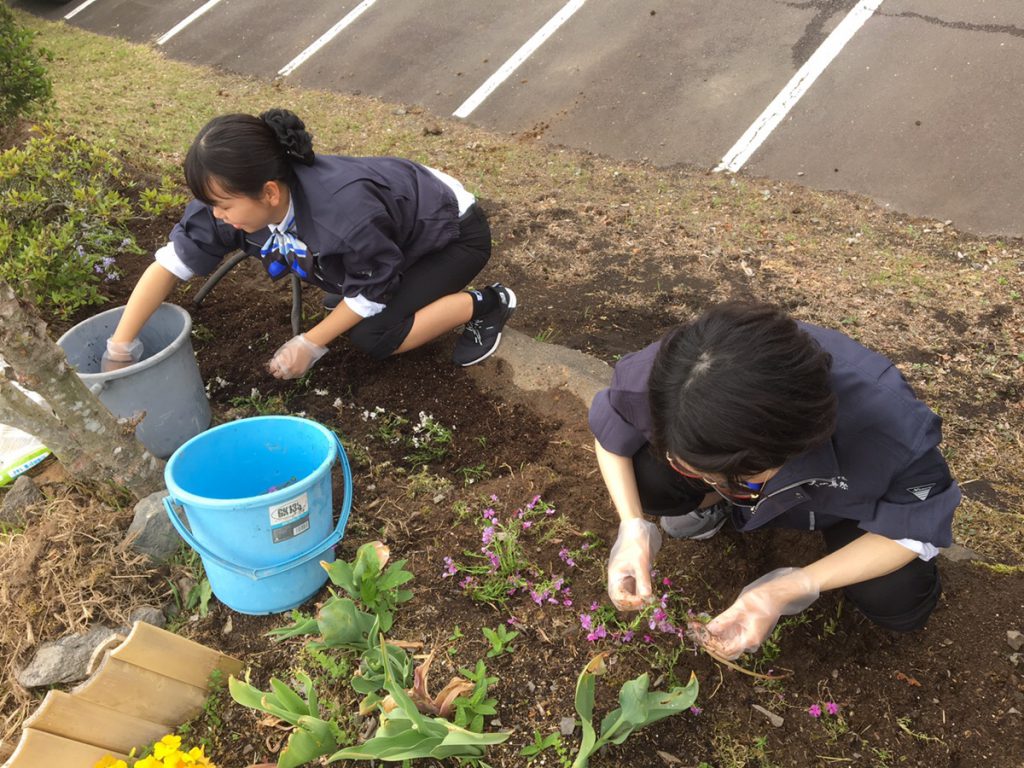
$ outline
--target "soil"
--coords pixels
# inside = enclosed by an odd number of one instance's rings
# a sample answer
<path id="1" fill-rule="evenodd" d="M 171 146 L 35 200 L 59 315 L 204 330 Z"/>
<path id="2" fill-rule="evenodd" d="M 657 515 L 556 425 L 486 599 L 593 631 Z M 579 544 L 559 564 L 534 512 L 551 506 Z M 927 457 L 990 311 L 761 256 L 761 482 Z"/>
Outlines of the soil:
<path id="1" fill-rule="evenodd" d="M 578 616 L 603 598 L 603 562 L 616 525 L 594 462 L 584 406 L 569 396 L 498 398 L 448 361 L 454 336 L 386 362 L 373 362 L 341 340 L 302 386 L 274 380 L 263 369 L 274 348 L 288 337 L 289 291 L 263 280 L 253 261 L 240 266 L 196 309 L 189 302 L 197 283 L 175 298 L 193 312 L 195 348 L 218 422 L 279 408 L 318 420 L 341 433 L 356 470 L 353 514 L 338 555 L 350 559 L 361 542 L 381 537 L 415 575 L 413 600 L 399 608 L 392 636 L 439 652 L 431 674 L 435 691 L 461 667 L 471 667 L 489 648 L 480 630 L 513 619 L 521 634 L 512 653 L 486 659 L 488 672 L 497 676 L 498 719 L 490 726 L 512 731 L 509 742 L 488 752 L 491 766 L 523 766 L 517 750 L 572 716 L 576 676 L 596 650 L 612 651 L 612 670 L 598 688 L 598 714 L 612 708 L 619 684 L 645 671 L 659 687 L 685 682 L 692 670 L 700 682 L 699 709 L 655 724 L 593 759 L 594 766 L 767 766 L 850 765 L 1018 766 L 1024 751 L 1024 685 L 1005 633 L 1021 626 L 1024 573 L 997 573 L 976 563 L 942 560 L 943 599 L 926 629 L 902 636 L 876 629 L 837 595 L 826 595 L 782 634 L 773 658 L 748 659 L 745 666 L 788 676 L 773 682 L 737 673 L 672 637 L 655 636 L 651 643 L 588 642 Z M 534 335 L 558 328 L 557 341 L 612 359 L 658 336 L 664 329 L 715 296 L 748 291 L 739 277 L 730 285 L 694 274 L 681 287 L 649 292 L 667 265 L 644 266 L 627 253 L 593 258 L 580 278 L 572 265 L 525 266 L 506 256 L 529 231 L 544 230 L 558 249 L 609 253 L 613 241 L 596 238 L 582 213 L 552 208 L 523 228 L 506 211 L 491 211 L 500 247 L 486 277 L 510 281 L 525 301 L 513 324 Z M 557 519 L 538 521 L 536 538 L 525 537 L 531 559 L 571 584 L 573 605 L 536 605 L 527 594 L 513 596 L 503 610 L 471 600 L 452 578 L 442 578 L 445 556 L 460 560 L 479 547 L 484 507 L 508 516 L 538 495 L 557 509 Z M 658 561 L 659 577 L 672 578 L 672 605 L 712 613 L 726 607 L 742 586 L 773 567 L 809 561 L 821 552 L 817 539 L 783 530 L 748 536 L 725 532 L 708 542 L 668 542 Z M 246 661 L 257 685 L 288 674 L 300 661 L 302 640 L 272 642 L 264 633 L 287 622 L 287 616 L 240 616 L 214 601 L 207 616 L 193 616 L 179 631 Z M 207 738 L 216 764 L 229 768 L 272 759 L 283 733 L 228 700 L 218 705 L 220 728 L 202 719 L 193 726 L 193 738 Z M 453 431 L 450 450 L 424 470 L 407 459 L 408 447 L 387 442 L 371 412 L 377 407 L 415 422 L 422 410 Z M 557 557 L 559 547 L 579 548 L 588 530 L 598 535 L 594 556 L 571 569 Z M 965 483 L 965 493 L 1017 509 L 1019 500 L 994 492 L 988 480 Z M 139 259 L 109 291 L 111 306 L 122 302 L 147 260 Z M 962 335 L 975 326 L 952 308 L 930 320 Z M 342 680 L 320 693 L 351 712 L 352 692 Z M 139 233 L 145 247 L 157 245 L 170 222 L 160 220 Z M 840 704 L 839 715 L 813 718 L 807 708 L 830 701 Z M 306 288 L 304 310 L 307 322 L 319 313 L 319 295 Z M 1019 402 L 1020 388 L 1010 383 L 997 400 Z M 754 704 L 785 719 L 775 728 Z M 804 300 L 768 290 L 797 308 Z M 649 301 L 633 305 L 638 282 Z M 558 240 L 559 222 L 570 222 L 563 241 Z M 558 765 L 553 752 L 539 764 Z M 988 322 L 1004 321 L 996 308 Z M 934 364 L 935 354 L 913 359 Z"/>

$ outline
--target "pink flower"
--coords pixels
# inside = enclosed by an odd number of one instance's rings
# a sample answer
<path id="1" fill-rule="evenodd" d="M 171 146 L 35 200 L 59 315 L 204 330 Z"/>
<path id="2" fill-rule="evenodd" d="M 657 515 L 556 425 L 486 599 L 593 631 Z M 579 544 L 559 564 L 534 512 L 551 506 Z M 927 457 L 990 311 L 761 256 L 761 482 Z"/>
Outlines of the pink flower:
<path id="1" fill-rule="evenodd" d="M 696 716 L 701 714 L 703 710 L 699 707 L 695 706 L 691 706 L 690 708 L 690 712 L 694 715 Z"/>
<path id="2" fill-rule="evenodd" d="M 590 606 L 589 610 L 593 612 L 593 611 L 597 611 L 599 608 L 599 604 L 595 600 Z"/>
<path id="3" fill-rule="evenodd" d="M 558 554 L 559 558 L 567 565 L 570 567 L 574 567 L 576 563 L 572 557 L 568 548 L 562 547 Z"/>
<path id="4" fill-rule="evenodd" d="M 490 521 L 494 520 L 496 516 L 496 512 L 491 508 L 489 508 L 484 510 L 482 514 L 484 518 Z"/>
<path id="5" fill-rule="evenodd" d="M 527 506 L 528 510 L 533 510 L 540 501 L 541 499 L 540 495 L 536 495 Z"/>
<path id="6" fill-rule="evenodd" d="M 532 527 L 533 522 L 529 520 L 525 520 L 522 522 L 522 526 L 523 530 L 527 530 L 531 527 Z"/>
<path id="7" fill-rule="evenodd" d="M 573 605 L 573 601 L 570 599 L 567 598 L 563 599 L 563 606 L 566 607 L 570 607 Z"/>
<path id="8" fill-rule="evenodd" d="M 466 589 L 474 582 L 474 578 L 470 575 L 461 580 L 459 584 L 462 589 Z"/>
<path id="9" fill-rule="evenodd" d="M 631 630 L 626 630 L 628 631 L 623 632 L 620 639 L 622 643 L 627 643 L 632 642 L 635 633 Z"/>
<path id="10" fill-rule="evenodd" d="M 499 499 L 497 495 L 495 494 L 491 494 L 489 499 L 493 502 L 497 502 Z"/>
<path id="11" fill-rule="evenodd" d="M 834 701 L 830 701 L 826 703 L 826 710 L 828 714 L 833 716 L 838 714 L 840 708 L 838 704 Z"/>
<path id="12" fill-rule="evenodd" d="M 481 539 L 483 544 L 486 545 L 490 543 L 494 538 L 495 534 L 495 530 L 494 526 L 488 526 L 483 529 Z"/>
<path id="13" fill-rule="evenodd" d="M 594 642 L 600 639 L 604 639 L 607 635 L 607 630 L 602 624 L 595 629 L 587 635 L 587 640 L 590 642 Z"/>
<path id="14" fill-rule="evenodd" d="M 813 704 L 807 710 L 809 715 L 814 718 L 820 718 L 822 714 L 821 707 L 817 704 Z"/>
<path id="15" fill-rule="evenodd" d="M 580 614 L 580 622 L 582 629 L 590 631 L 592 628 L 592 616 L 589 614 Z"/>
<path id="16" fill-rule="evenodd" d="M 666 577 L 662 579 L 662 585 L 666 587 L 671 587 L 672 582 L 670 578 Z"/>
<path id="17" fill-rule="evenodd" d="M 447 578 L 456 574 L 458 570 L 452 558 L 448 556 L 443 558 L 445 566 L 445 570 L 442 574 L 442 578 Z"/>

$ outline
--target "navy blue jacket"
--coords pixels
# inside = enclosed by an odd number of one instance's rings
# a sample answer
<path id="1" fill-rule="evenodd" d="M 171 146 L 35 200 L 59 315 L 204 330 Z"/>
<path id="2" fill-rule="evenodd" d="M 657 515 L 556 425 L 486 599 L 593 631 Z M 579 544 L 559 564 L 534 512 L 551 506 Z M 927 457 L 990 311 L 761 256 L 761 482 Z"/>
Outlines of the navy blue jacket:
<path id="1" fill-rule="evenodd" d="M 941 438 L 941 419 L 917 398 L 893 363 L 838 332 L 806 324 L 800 324 L 832 357 L 831 381 L 838 400 L 837 425 L 829 442 L 787 462 L 763 489 L 762 496 L 753 507 L 733 506 L 733 518 L 741 532 L 769 526 L 809 529 L 823 529 L 844 520 L 855 520 L 861 529 L 893 539 L 911 539 L 947 548 L 952 542 L 952 516 L 962 497 L 938 448 Z M 660 341 L 621 359 L 615 367 L 611 386 L 595 395 L 589 417 L 591 429 L 603 448 L 615 454 L 631 457 L 651 440 L 653 427 L 646 385 Z"/>
<path id="2" fill-rule="evenodd" d="M 423 166 L 400 158 L 360 158 L 318 155 L 311 166 L 295 164 L 296 183 L 289 184 L 295 211 L 295 235 L 306 244 L 310 255 L 299 262 L 308 281 L 327 291 L 350 297 L 359 295 L 384 305 L 396 290 L 404 272 L 422 256 L 444 247 L 459 236 L 459 208 L 454 192 Z M 169 237 L 180 260 L 196 274 L 210 274 L 226 254 L 239 249 L 259 259 L 261 247 L 270 236 L 269 228 L 249 234 L 216 220 L 209 205 L 193 200 Z M 279 254 L 274 253 L 263 261 L 269 273 Z"/>

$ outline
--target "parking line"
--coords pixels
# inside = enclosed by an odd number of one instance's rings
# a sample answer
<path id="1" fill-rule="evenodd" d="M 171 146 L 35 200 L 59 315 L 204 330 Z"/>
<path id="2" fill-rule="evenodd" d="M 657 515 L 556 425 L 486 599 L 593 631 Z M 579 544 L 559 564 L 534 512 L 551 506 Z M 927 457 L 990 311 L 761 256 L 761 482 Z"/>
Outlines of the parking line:
<path id="1" fill-rule="evenodd" d="M 454 117 L 465 118 L 470 114 L 568 19 L 583 5 L 586 0 L 571 0 L 560 10 L 522 46 L 453 113 Z"/>
<path id="2" fill-rule="evenodd" d="M 87 0 L 76 7 L 64 16 L 64 20 L 68 20 L 72 18 L 80 12 L 95 2 L 97 0 Z"/>
<path id="3" fill-rule="evenodd" d="M 875 12 L 884 0 L 861 0 L 845 17 L 730 150 L 725 155 L 714 172 L 726 171 L 737 172 L 784 118 L 853 36 Z"/>
<path id="4" fill-rule="evenodd" d="M 279 76 L 284 77 L 290 74 L 360 16 L 364 12 L 376 2 L 376 0 L 364 0 L 320 37 L 278 72 Z"/>
<path id="5" fill-rule="evenodd" d="M 179 32 L 220 2 L 220 0 L 209 0 L 206 3 L 176 25 L 170 30 L 157 40 L 157 45 L 163 45 Z"/>

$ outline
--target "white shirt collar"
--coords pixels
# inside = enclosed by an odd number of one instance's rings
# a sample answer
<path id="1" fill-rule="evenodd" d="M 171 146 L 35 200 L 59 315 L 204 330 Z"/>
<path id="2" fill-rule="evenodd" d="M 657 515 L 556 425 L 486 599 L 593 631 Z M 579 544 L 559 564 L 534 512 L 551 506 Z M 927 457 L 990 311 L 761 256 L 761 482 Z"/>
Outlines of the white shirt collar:
<path id="1" fill-rule="evenodd" d="M 293 198 L 290 196 L 288 209 L 283 220 L 277 224 L 272 224 L 268 226 L 272 234 L 276 232 L 286 233 L 285 226 L 290 222 L 294 214 L 294 205 Z"/>

